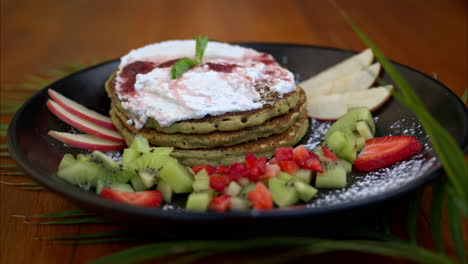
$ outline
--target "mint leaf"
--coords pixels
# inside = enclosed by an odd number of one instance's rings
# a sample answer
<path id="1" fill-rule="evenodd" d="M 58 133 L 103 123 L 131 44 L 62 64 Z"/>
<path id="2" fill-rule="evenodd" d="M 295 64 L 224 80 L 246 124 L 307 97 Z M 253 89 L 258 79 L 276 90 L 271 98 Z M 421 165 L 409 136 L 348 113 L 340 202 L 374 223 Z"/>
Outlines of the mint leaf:
<path id="1" fill-rule="evenodd" d="M 194 66 L 198 64 L 198 62 L 189 58 L 185 57 L 176 62 L 172 67 L 171 70 L 171 78 L 174 79 L 178 78 L 180 76 L 188 70 Z"/>
<path id="2" fill-rule="evenodd" d="M 201 63 L 204 55 L 204 53 L 208 43 L 208 37 L 206 36 L 199 36 L 194 38 L 196 41 L 196 56 L 198 63 Z"/>

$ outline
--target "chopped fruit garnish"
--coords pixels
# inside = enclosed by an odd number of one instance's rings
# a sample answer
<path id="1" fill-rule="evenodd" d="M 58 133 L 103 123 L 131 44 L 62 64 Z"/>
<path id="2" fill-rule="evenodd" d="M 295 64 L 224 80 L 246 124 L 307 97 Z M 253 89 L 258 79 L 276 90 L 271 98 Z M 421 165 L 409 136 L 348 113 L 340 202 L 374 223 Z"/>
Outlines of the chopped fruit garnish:
<path id="1" fill-rule="evenodd" d="M 286 160 L 293 160 L 293 148 L 291 147 L 283 147 L 275 149 L 275 156 L 276 162 L 278 162 Z"/>
<path id="2" fill-rule="evenodd" d="M 421 150 L 423 146 L 417 139 L 411 136 L 387 136 L 383 137 L 375 138 L 368 140 L 360 153 L 354 163 L 355 168 L 362 171 L 369 171 L 387 166 L 401 160 L 408 158 Z"/>
<path id="3" fill-rule="evenodd" d="M 211 200 L 209 207 L 211 209 L 218 212 L 222 212 L 226 211 L 229 207 L 231 198 L 230 195 L 225 194 L 216 197 Z"/>
<path id="4" fill-rule="evenodd" d="M 161 192 L 158 190 L 147 191 L 133 192 L 123 192 L 106 188 L 104 188 L 100 195 L 101 197 L 124 203 L 132 205 L 147 207 L 160 207 L 163 200 Z"/>
<path id="5" fill-rule="evenodd" d="M 240 179 L 240 178 L 244 178 L 247 177 L 249 172 L 245 164 L 237 162 L 230 165 L 229 170 L 227 174 L 230 177 L 231 181 L 236 181 Z"/>
<path id="6" fill-rule="evenodd" d="M 321 147 L 323 152 L 326 157 L 331 159 L 333 161 L 337 161 L 338 159 L 334 153 L 330 150 L 324 146 Z"/>
<path id="7" fill-rule="evenodd" d="M 308 159 L 300 164 L 299 164 L 301 168 L 304 168 L 312 170 L 318 172 L 323 173 L 324 170 L 323 169 L 320 163 L 319 159 L 315 158 L 310 158 Z"/>
<path id="8" fill-rule="evenodd" d="M 279 165 L 277 164 L 266 164 L 265 171 L 265 173 L 259 177 L 259 180 L 263 180 L 275 177 L 279 174 L 281 170 Z"/>
<path id="9" fill-rule="evenodd" d="M 265 174 L 266 161 L 266 157 L 263 157 L 259 159 L 253 154 L 251 153 L 247 153 L 245 157 L 245 161 L 247 169 L 249 173 L 248 174 L 249 179 L 253 181 L 257 181 L 261 175 Z"/>
<path id="10" fill-rule="evenodd" d="M 229 183 L 229 177 L 224 175 L 211 175 L 210 178 L 210 187 L 214 190 L 220 192 L 224 191 L 224 190 Z"/>
<path id="11" fill-rule="evenodd" d="M 273 202 L 271 194 L 267 187 L 266 187 L 264 183 L 260 182 L 256 183 L 256 188 L 252 191 L 248 192 L 247 196 L 249 200 L 250 200 L 253 206 L 256 210 L 269 210 L 273 208 Z"/>
<path id="12" fill-rule="evenodd" d="M 298 163 L 299 163 L 306 160 L 311 157 L 311 151 L 307 150 L 303 145 L 300 145 L 293 149 L 293 159 Z"/>
<path id="13" fill-rule="evenodd" d="M 209 176 L 215 173 L 216 171 L 215 167 L 214 167 L 210 165 L 194 165 L 196 166 L 192 166 L 192 170 L 194 174 L 196 174 L 200 171 L 204 169 L 205 169 Z"/>
<path id="14" fill-rule="evenodd" d="M 286 172 L 290 174 L 295 174 L 296 172 L 299 168 L 298 164 L 295 161 L 291 160 L 285 160 L 283 161 L 279 161 L 278 164 L 282 171 Z"/>
<path id="15" fill-rule="evenodd" d="M 218 165 L 215 170 L 215 173 L 218 174 L 228 175 L 229 171 L 229 168 L 222 165 Z"/>
<path id="16" fill-rule="evenodd" d="M 276 158 L 274 157 L 271 159 L 270 159 L 268 163 L 271 164 L 277 164 Z"/>

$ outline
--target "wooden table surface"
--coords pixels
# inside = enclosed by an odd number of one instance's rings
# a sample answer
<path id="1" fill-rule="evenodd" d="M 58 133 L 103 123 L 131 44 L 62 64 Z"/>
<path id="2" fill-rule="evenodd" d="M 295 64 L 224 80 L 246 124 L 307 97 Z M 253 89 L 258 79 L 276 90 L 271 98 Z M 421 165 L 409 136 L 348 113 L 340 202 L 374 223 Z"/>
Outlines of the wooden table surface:
<path id="1" fill-rule="evenodd" d="M 180 0 L 162 1 L 87 0 L 75 1 L 43 0 L 1 0 L 1 40 L 0 61 L 1 85 L 23 81 L 28 74 L 37 73 L 65 61 L 82 61 L 89 62 L 91 58 L 106 60 L 120 57 L 132 49 L 149 43 L 172 39 L 185 39 L 201 34 L 206 35 L 213 39 L 230 42 L 243 41 L 295 43 L 326 46 L 360 51 L 366 47 L 344 21 L 330 1 L 299 1 L 262 0 L 256 1 L 243 0 L 235 1 L 222 0 L 184 1 Z M 360 0 L 335 0 L 389 58 L 419 70 L 439 80 L 460 96 L 468 86 L 468 0 L 396 0 L 392 1 Z M 54 212 L 77 208 L 71 202 L 49 191 L 24 191 L 1 184 L 0 192 L 0 263 L 85 263 L 93 259 L 135 244 L 77 245 L 58 245 L 34 239 L 40 237 L 90 233 L 115 228 L 115 226 L 92 225 L 82 226 L 43 226 L 26 224 L 11 215 L 30 215 Z M 407 263 L 384 257 L 353 253 L 341 253 L 309 257 L 306 261 L 347 261 L 365 263 Z M 427 188 L 422 201 L 422 209 L 418 217 L 418 236 L 421 243 L 433 249 L 429 227 L 428 199 L 431 191 Z M 254 253 L 221 255 L 207 262 L 244 262 Z M 404 227 L 404 210 L 395 207 L 392 221 L 396 229 Z M 8 182 L 21 181 L 16 177 L 2 175 L 0 180 Z M 1 163 L 12 163 L 10 159 L 2 158 Z M 1 116 L 1 121 L 7 122 L 10 116 Z M 2 99 L 8 93 L 2 89 Z M 1 144 L 5 144 L 5 137 L 1 136 Z M 468 225 L 465 220 L 465 239 Z M 448 242 L 448 233 L 443 233 Z"/>

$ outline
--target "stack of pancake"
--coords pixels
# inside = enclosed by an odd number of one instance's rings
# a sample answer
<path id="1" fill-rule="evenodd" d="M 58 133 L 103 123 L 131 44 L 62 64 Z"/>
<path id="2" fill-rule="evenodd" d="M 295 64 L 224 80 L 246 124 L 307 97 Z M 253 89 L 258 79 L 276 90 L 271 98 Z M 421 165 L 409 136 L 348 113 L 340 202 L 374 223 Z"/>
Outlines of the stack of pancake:
<path id="1" fill-rule="evenodd" d="M 295 91 L 279 97 L 271 96 L 267 99 L 268 103 L 260 109 L 240 112 L 232 112 L 217 116 L 208 116 L 201 119 L 179 121 L 167 127 L 162 127 L 153 119 L 149 118 L 143 128 L 138 130 L 126 121 L 132 117 L 122 106 L 114 90 L 115 84 L 115 73 L 106 84 L 106 90 L 111 100 L 110 116 L 114 124 L 125 139 L 127 146 L 131 144 L 135 135 L 138 134 L 146 138 L 153 146 L 175 147 L 171 155 L 189 166 L 200 164 L 223 165 L 228 165 L 234 162 L 242 162 L 246 153 L 251 152 L 258 156 L 265 156 L 270 157 L 274 154 L 274 150 L 279 147 L 295 145 L 305 134 L 308 128 L 308 120 L 306 112 L 305 94 L 299 86 Z"/>

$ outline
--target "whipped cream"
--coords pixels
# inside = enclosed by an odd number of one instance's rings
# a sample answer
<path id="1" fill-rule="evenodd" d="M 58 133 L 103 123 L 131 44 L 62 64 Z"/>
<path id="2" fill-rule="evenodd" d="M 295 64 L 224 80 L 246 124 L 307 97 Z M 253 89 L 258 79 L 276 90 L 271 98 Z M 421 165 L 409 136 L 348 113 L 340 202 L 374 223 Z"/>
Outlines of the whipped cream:
<path id="1" fill-rule="evenodd" d="M 245 111 L 262 108 L 268 102 L 263 99 L 261 94 L 268 93 L 275 93 L 280 97 L 295 90 L 295 84 L 293 74 L 276 63 L 271 55 L 239 46 L 216 42 L 209 42 L 206 49 L 202 64 L 194 67 L 175 80 L 170 78 L 170 66 L 163 66 L 169 62 L 185 57 L 194 59 L 195 51 L 195 40 L 182 40 L 178 41 L 169 41 L 153 44 L 134 50 L 122 57 L 117 73 L 115 89 L 124 109 L 134 116 L 128 123 L 133 123 L 138 130 L 146 123 L 148 117 L 155 119 L 161 127 L 166 127 L 178 121 L 203 118 L 208 115 L 215 116 L 230 112 Z M 126 67 L 139 62 L 149 63 L 151 67 L 144 73 L 139 73 L 134 76 L 135 81 L 131 89 L 124 86 L 130 77 L 125 72 Z"/>

